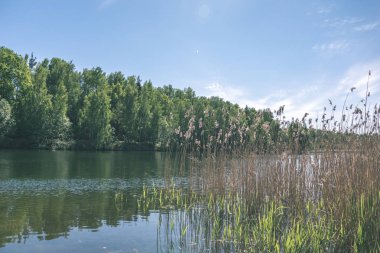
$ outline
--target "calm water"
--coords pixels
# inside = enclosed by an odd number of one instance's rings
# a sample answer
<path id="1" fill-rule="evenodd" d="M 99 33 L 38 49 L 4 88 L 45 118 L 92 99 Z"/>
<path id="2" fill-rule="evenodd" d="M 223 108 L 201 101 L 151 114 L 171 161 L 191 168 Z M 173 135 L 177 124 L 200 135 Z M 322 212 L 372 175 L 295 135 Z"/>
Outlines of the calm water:
<path id="1" fill-rule="evenodd" d="M 168 247 L 160 238 L 160 232 L 157 226 L 160 220 L 165 219 L 165 214 L 153 210 L 143 213 L 138 211 L 136 200 L 136 196 L 141 192 L 143 185 L 161 185 L 166 184 L 164 178 L 174 178 L 177 184 L 186 185 L 186 177 L 179 177 L 178 167 L 173 159 L 162 153 L 148 152 L 82 152 L 60 151 L 14 151 L 0 150 L 0 252 L 106 252 L 110 253 L 123 252 L 166 252 Z"/>

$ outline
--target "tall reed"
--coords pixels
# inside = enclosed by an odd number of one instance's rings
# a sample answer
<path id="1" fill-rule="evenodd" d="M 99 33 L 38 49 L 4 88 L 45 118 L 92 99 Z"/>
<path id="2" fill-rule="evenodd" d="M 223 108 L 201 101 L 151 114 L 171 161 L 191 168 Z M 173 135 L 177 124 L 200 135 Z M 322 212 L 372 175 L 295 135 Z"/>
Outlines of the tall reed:
<path id="1" fill-rule="evenodd" d="M 337 106 L 330 100 L 329 109 L 325 108 L 321 118 L 309 119 L 307 114 L 300 120 L 286 121 L 282 115 L 284 108 L 280 108 L 275 114 L 277 119 L 268 124 L 265 112 L 259 113 L 251 126 L 246 126 L 237 119 L 232 119 L 226 129 L 219 129 L 215 123 L 215 131 L 210 132 L 206 139 L 201 139 L 197 132 L 204 127 L 196 122 L 195 116 L 190 117 L 189 126 L 185 133 L 177 131 L 183 154 L 189 155 L 191 159 L 189 175 L 189 188 L 186 194 L 174 189 L 160 193 L 166 196 L 165 201 L 176 207 L 185 207 L 182 211 L 170 211 L 166 216 L 171 229 L 165 231 L 164 235 L 175 233 L 179 247 L 198 244 L 197 249 L 225 252 L 236 251 L 293 252 L 380 252 L 380 138 L 380 110 L 376 104 L 370 112 L 369 107 L 369 91 L 360 104 L 346 106 L 350 92 L 346 96 L 340 119 L 336 118 Z M 150 203 L 155 203 L 156 196 L 151 195 Z M 199 241 L 199 234 L 205 237 L 205 241 Z M 160 201 L 158 208 L 167 206 Z M 192 243 L 184 243 L 184 238 Z"/>

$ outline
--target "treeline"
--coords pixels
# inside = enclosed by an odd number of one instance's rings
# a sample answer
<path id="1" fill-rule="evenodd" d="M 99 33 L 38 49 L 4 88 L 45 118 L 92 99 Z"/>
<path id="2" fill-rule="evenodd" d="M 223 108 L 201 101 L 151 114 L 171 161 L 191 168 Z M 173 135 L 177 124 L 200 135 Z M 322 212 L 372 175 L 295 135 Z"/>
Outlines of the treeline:
<path id="1" fill-rule="evenodd" d="M 5 47 L 0 47 L 0 147 L 68 149 L 168 149 L 175 150 L 182 149 L 200 152 L 205 151 L 232 150 L 238 147 L 248 148 L 259 153 L 278 152 L 285 150 L 300 152 L 308 147 L 313 146 L 323 131 L 314 129 L 310 119 L 286 121 L 282 117 L 284 106 L 272 113 L 269 109 L 259 110 L 247 107 L 243 108 L 217 97 L 206 98 L 197 96 L 191 88 L 180 90 L 170 86 L 154 87 L 151 81 L 142 81 L 139 77 L 133 76 L 125 77 L 122 72 L 105 73 L 100 67 L 77 71 L 74 64 L 58 58 L 46 59 L 38 63 L 33 55 L 24 57 Z"/>
<path id="2" fill-rule="evenodd" d="M 46 59 L 38 63 L 33 56 L 22 57 L 9 49 L 2 47 L 0 53 L 0 136 L 3 146 L 13 146 L 51 148 L 90 148 L 103 149 L 122 148 L 126 145 L 131 144 L 153 146 L 159 148 L 168 148 L 176 145 L 180 141 L 179 132 L 188 140 L 191 138 L 197 144 L 200 140 L 203 144 L 217 130 L 226 129 L 234 124 L 247 126 L 251 125 L 257 113 L 255 109 L 247 108 L 243 110 L 237 106 L 216 97 L 209 98 L 203 97 L 197 97 L 191 87 L 183 90 L 176 89 L 171 86 L 154 87 L 150 81 L 142 82 L 139 77 L 133 76 L 126 77 L 120 72 L 107 74 L 100 68 L 85 69 L 81 72 L 77 71 L 74 64 L 58 58 Z M 267 112 L 266 121 L 272 121 L 271 113 Z M 190 132 L 195 130 L 198 135 L 190 136 Z M 189 119 L 193 119 L 193 124 L 189 125 Z"/>

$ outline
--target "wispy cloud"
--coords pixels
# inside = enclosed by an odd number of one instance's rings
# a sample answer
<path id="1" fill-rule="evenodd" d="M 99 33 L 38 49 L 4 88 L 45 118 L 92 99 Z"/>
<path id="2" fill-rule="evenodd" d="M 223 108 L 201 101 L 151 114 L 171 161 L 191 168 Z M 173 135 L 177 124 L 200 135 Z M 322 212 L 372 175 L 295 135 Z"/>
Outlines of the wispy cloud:
<path id="1" fill-rule="evenodd" d="M 256 99 L 249 96 L 250 93 L 243 89 L 235 86 L 228 86 L 215 82 L 205 87 L 205 95 L 208 97 L 217 96 L 231 102 L 239 104 L 239 106 L 244 107 L 246 106 L 253 107 L 257 109 L 263 109 L 270 108 L 272 111 L 277 109 L 281 106 L 285 105 L 286 116 L 289 118 L 293 117 L 300 118 L 307 112 L 309 113 L 316 110 L 317 106 L 322 103 L 322 99 L 309 99 L 317 92 L 321 89 L 318 85 L 311 85 L 303 89 L 295 90 L 290 89 L 286 90 L 280 90 L 265 97 Z"/>
<path id="2" fill-rule="evenodd" d="M 359 23 L 363 21 L 363 19 L 355 17 L 350 17 L 346 18 L 342 18 L 326 19 L 324 20 L 324 24 L 327 26 L 335 28 L 341 28 L 347 26 L 351 26 Z"/>
<path id="3" fill-rule="evenodd" d="M 265 108 L 269 108 L 272 110 L 277 110 L 281 106 L 285 105 L 285 114 L 288 119 L 293 118 L 300 118 L 306 113 L 312 113 L 316 114 L 321 108 L 320 106 L 324 99 L 320 96 L 316 97 L 315 95 L 316 93 L 321 94 L 320 86 L 316 85 L 311 85 L 299 90 L 288 90 L 286 97 L 278 98 L 276 96 L 270 95 L 261 99 L 256 100 L 254 99 L 243 99 L 240 104 L 241 106 L 247 104 L 246 105 L 260 109 Z"/>
<path id="4" fill-rule="evenodd" d="M 368 72 L 371 71 L 371 75 L 369 81 L 369 90 L 372 94 L 377 95 L 380 99 L 380 94 L 376 94 L 380 91 L 380 59 L 377 59 L 370 62 L 365 63 L 357 64 L 348 69 L 344 76 L 340 81 L 336 91 L 339 93 L 346 92 L 352 87 L 356 87 L 356 95 L 361 98 L 365 97 L 368 79 Z"/>
<path id="5" fill-rule="evenodd" d="M 338 41 L 333 41 L 328 43 L 316 44 L 311 48 L 315 51 L 324 52 L 333 52 L 337 53 L 345 51 L 349 46 L 349 43 L 345 40 L 336 40 Z"/>
<path id="6" fill-rule="evenodd" d="M 348 103 L 357 104 L 365 97 L 366 87 L 368 79 L 368 71 L 371 70 L 371 75 L 369 81 L 369 90 L 372 94 L 368 103 L 373 105 L 380 100 L 380 58 L 369 62 L 356 64 L 347 69 L 340 77 L 335 77 L 336 82 L 333 81 L 333 78 L 320 80 L 310 84 L 306 84 L 305 88 L 301 89 L 289 89 L 270 94 L 261 98 L 255 98 L 250 96 L 251 93 L 239 87 L 231 85 L 223 85 L 217 82 L 212 83 L 205 88 L 206 97 L 217 96 L 229 101 L 239 104 L 242 107 L 248 106 L 258 109 L 270 108 L 272 111 L 277 110 L 280 106 L 285 105 L 285 115 L 287 119 L 296 118 L 302 118 L 305 113 L 309 113 L 309 117 L 314 118 L 323 113 L 323 108 L 329 105 L 329 99 L 341 109 L 345 97 L 352 87 L 356 87 L 355 92 L 350 95 Z M 331 86 L 331 81 L 336 84 Z"/>
<path id="7" fill-rule="evenodd" d="M 234 102 L 238 101 L 244 94 L 244 90 L 240 88 L 229 86 L 225 86 L 221 84 L 218 82 L 214 82 L 204 88 L 206 89 L 207 96 L 217 96 L 224 99 L 229 101 Z"/>
<path id="8" fill-rule="evenodd" d="M 371 22 L 373 23 L 369 23 L 361 25 L 354 27 L 354 30 L 357 31 L 361 32 L 364 31 L 371 31 L 375 29 L 380 26 L 380 22 Z"/>
<path id="9" fill-rule="evenodd" d="M 103 9 L 108 7 L 117 2 L 119 0 L 102 0 L 99 6 L 100 9 Z"/>
<path id="10" fill-rule="evenodd" d="M 328 100 L 331 99 L 340 109 L 343 105 L 344 99 L 347 93 L 352 87 L 356 87 L 355 92 L 350 95 L 348 103 L 358 104 L 365 96 L 368 81 L 369 79 L 369 89 L 371 96 L 368 103 L 373 105 L 380 100 L 380 58 L 369 62 L 356 64 L 347 69 L 338 80 L 336 85 L 330 85 L 324 81 L 321 82 L 319 87 L 317 86 L 308 90 L 298 92 L 289 103 L 288 110 L 285 110 L 286 114 L 292 117 L 301 117 L 307 111 L 311 116 L 315 117 L 318 113 L 322 113 L 323 108 L 328 105 Z M 368 71 L 371 70 L 371 77 L 368 79 Z"/>
<path id="11" fill-rule="evenodd" d="M 321 15 L 325 15 L 331 13 L 332 10 L 332 6 L 323 6 L 325 7 L 320 7 L 317 11 L 317 13 Z"/>

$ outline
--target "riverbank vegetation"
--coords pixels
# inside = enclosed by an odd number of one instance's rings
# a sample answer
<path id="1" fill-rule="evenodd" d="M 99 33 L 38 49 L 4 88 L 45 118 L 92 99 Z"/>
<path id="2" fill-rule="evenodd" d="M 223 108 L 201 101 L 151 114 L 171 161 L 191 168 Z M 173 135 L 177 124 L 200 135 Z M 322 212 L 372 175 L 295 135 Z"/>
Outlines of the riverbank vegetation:
<path id="1" fill-rule="evenodd" d="M 188 252 L 367 252 L 380 252 L 380 232 L 379 228 L 380 212 L 380 162 L 379 158 L 380 146 L 379 135 L 371 130 L 372 124 L 361 123 L 359 128 L 355 123 L 342 133 L 327 128 L 327 135 L 321 135 L 322 140 L 316 147 L 303 154 L 293 153 L 291 149 L 280 154 L 258 154 L 248 149 L 236 149 L 232 151 L 223 144 L 221 149 L 207 149 L 201 157 L 196 150 L 192 153 L 188 187 L 177 187 L 168 181 L 167 187 L 146 187 L 138 200 L 139 210 L 161 210 L 162 217 L 159 221 L 159 238 L 164 245 L 171 245 L 171 252 L 182 250 Z M 372 122 L 378 122 L 378 117 L 375 113 L 371 118 Z M 355 114 L 349 116 L 355 119 Z"/>
<path id="2" fill-rule="evenodd" d="M 337 112 L 337 106 L 330 102 L 330 109 L 325 109 L 320 118 L 295 120 L 289 122 L 282 119 L 282 108 L 277 111 L 271 125 L 265 123 L 260 127 L 249 128 L 246 132 L 238 123 L 230 125 L 225 129 L 215 131 L 202 145 L 202 124 L 197 124 L 194 116 L 189 118 L 187 132 L 176 131 L 184 154 L 191 157 L 188 188 L 176 188 L 169 182 L 166 188 L 146 188 L 138 201 L 141 210 L 162 210 L 162 218 L 159 223 L 160 239 L 167 245 L 171 245 L 174 252 L 179 249 L 192 252 L 380 252 L 380 232 L 379 228 L 380 212 L 379 204 L 380 198 L 380 168 L 379 109 L 376 104 L 372 109 L 368 107 L 369 92 L 367 87 L 366 95 L 358 105 L 343 105 L 342 112 Z M 354 88 L 347 93 L 345 102 Z M 278 131 L 272 130 L 277 127 Z"/>

